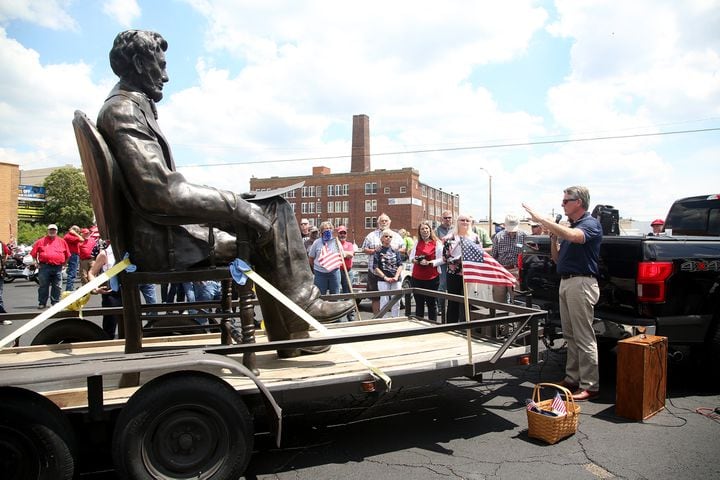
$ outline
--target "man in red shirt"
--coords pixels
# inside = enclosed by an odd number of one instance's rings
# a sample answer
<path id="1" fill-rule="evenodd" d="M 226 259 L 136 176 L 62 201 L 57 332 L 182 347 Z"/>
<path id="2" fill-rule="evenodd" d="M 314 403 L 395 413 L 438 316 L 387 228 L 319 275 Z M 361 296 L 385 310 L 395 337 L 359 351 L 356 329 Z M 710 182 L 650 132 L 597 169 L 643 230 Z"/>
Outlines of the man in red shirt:
<path id="1" fill-rule="evenodd" d="M 11 251 L 6 243 L 0 241 L 0 313 L 6 313 L 3 302 L 4 275 L 5 275 L 4 268 L 5 270 L 5 261 L 7 256 L 11 255 Z"/>
<path id="2" fill-rule="evenodd" d="M 62 267 L 68 260 L 70 256 L 70 251 L 66 242 L 63 238 L 57 236 L 58 226 L 51 223 L 48 227 L 48 234 L 35 242 L 30 253 L 33 258 L 35 258 L 39 266 L 38 309 L 45 309 L 49 295 L 52 305 L 58 303 L 60 299 L 62 276 Z"/>
<path id="3" fill-rule="evenodd" d="M 97 237 L 93 236 L 91 230 L 87 228 L 80 229 L 84 241 L 79 244 L 80 272 L 80 277 L 82 285 L 84 285 L 89 281 L 88 274 L 94 262 L 93 251 L 94 248 L 97 243 Z"/>
<path id="4" fill-rule="evenodd" d="M 80 229 L 77 225 L 72 225 L 67 234 L 65 234 L 63 238 L 67 243 L 70 253 L 70 257 L 67 264 L 67 274 L 65 291 L 70 291 L 74 290 L 74 282 L 77 275 L 80 261 L 79 254 L 79 249 L 80 243 L 84 241 Z"/>
<path id="5" fill-rule="evenodd" d="M 348 281 L 348 277 L 353 265 L 353 260 L 355 245 L 347 240 L 347 229 L 343 224 L 337 228 L 337 239 L 342 247 L 345 266 L 346 268 L 341 270 L 341 289 L 342 293 L 351 293 L 351 286 Z M 355 310 L 351 310 L 346 316 L 347 321 L 353 321 L 355 318 Z"/>

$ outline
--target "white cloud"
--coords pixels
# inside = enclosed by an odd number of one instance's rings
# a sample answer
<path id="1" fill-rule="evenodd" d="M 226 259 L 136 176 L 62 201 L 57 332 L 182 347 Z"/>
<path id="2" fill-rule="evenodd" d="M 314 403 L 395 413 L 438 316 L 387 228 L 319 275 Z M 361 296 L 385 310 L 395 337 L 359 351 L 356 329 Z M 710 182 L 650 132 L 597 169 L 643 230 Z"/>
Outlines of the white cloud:
<path id="1" fill-rule="evenodd" d="M 103 5 L 103 12 L 112 18 L 113 18 L 123 27 L 128 28 L 132 26 L 134 21 L 141 16 L 141 10 L 136 0 L 107 0 Z"/>
<path id="2" fill-rule="evenodd" d="M 659 132 L 667 130 L 716 125 L 720 110 L 720 37 L 716 33 L 720 12 L 718 0 L 637 0 L 633 2 L 576 1 L 558 0 L 553 8 L 544 9 L 545 1 L 522 1 L 475 4 L 464 2 L 367 2 L 356 8 L 334 2 L 242 2 L 226 0 L 187 0 L 199 15 L 191 20 L 204 37 L 190 40 L 205 45 L 192 73 L 179 72 L 178 58 L 188 55 L 177 37 L 190 34 L 187 30 L 160 30 L 170 42 L 168 71 L 172 82 L 160 107 L 160 120 L 182 170 L 193 181 L 244 191 L 251 176 L 306 175 L 319 163 L 337 172 L 349 171 L 349 158 L 277 163 L 268 161 L 349 155 L 353 114 L 369 114 L 374 168 L 414 167 L 421 172 L 421 181 L 461 195 L 463 210 L 483 219 L 486 215 L 488 179 L 481 166 L 493 175 L 493 210 L 496 219 L 511 211 L 520 212 L 520 203 L 525 200 L 543 212 L 558 209 L 563 187 L 586 183 L 595 202 L 616 205 L 624 215 L 647 219 L 661 216 L 675 197 L 715 191 L 720 181 L 720 171 L 713 161 L 720 157 L 708 134 L 491 149 L 448 149 L 543 140 Z M 92 83 L 89 64 L 78 60 L 80 55 L 68 51 L 66 63 L 47 64 L 36 52 L 1 33 L 0 62 L 9 67 L 0 73 L 0 136 L 3 140 L 0 158 L 17 158 L 20 163 L 64 164 L 77 156 L 69 120 L 75 107 L 95 115 L 113 80 Z M 537 33 L 544 29 L 565 40 L 571 50 L 554 51 L 547 68 L 563 68 L 567 76 L 537 96 L 546 102 L 548 114 L 521 105 L 509 107 L 492 82 L 470 77 L 481 66 L 511 66 L 531 52 L 533 43 L 545 40 Z M 150 15 L 155 3 L 132 0 L 137 12 L 115 8 L 113 17 L 128 24 L 139 16 L 139 3 Z M 266 161 L 225 167 L 186 168 L 182 165 Z M 174 91 L 173 79 L 185 73 L 182 85 L 192 86 Z M 386 155 L 377 153 L 432 150 L 432 152 Z M 0 19 L 9 18 L 5 1 L 0 8 Z M 537 71 L 538 76 L 557 78 L 556 72 Z"/>
<path id="3" fill-rule="evenodd" d="M 3 0 L 0 4 L 0 24 L 5 24 L 13 20 L 22 20 L 55 30 L 75 30 L 79 27 L 76 22 L 66 10 L 72 2 L 69 0 Z"/>
<path id="4" fill-rule="evenodd" d="M 20 164 L 27 168 L 33 168 L 79 162 L 71 122 L 74 110 L 80 109 L 92 115 L 97 111 L 111 84 L 95 85 L 90 78 L 90 67 L 85 63 L 42 65 L 38 52 L 24 47 L 14 39 L 8 38 L 4 29 L 0 28 L 0 62 L 3 66 L 0 78 L 0 136 L 6 145 L 23 145 L 22 150 L 15 148 L 5 148 L 2 156 L 9 161 Z"/>

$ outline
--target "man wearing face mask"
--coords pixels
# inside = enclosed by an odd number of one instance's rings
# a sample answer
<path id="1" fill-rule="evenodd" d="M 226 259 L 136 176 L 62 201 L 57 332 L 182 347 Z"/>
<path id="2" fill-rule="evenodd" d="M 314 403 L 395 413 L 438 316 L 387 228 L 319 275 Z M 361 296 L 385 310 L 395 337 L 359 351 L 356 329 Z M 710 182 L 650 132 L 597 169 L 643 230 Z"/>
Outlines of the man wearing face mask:
<path id="1" fill-rule="evenodd" d="M 294 213 L 286 200 L 278 196 L 252 201 L 230 191 L 190 183 L 176 170 L 169 145 L 158 125 L 155 103 L 163 98 L 162 89 L 168 80 L 165 53 L 169 45 L 159 33 L 145 31 L 129 30 L 117 35 L 110 53 L 111 68 L 121 79 L 110 93 L 98 115 L 97 126 L 114 156 L 135 204 L 146 213 L 190 218 L 198 224 L 168 227 L 150 222 L 126 205 L 118 205 L 118 211 L 123 213 L 124 234 L 131 261 L 142 271 L 177 269 L 207 265 L 211 247 L 208 241 L 208 228 L 199 224 L 210 223 L 223 226 L 215 231 L 215 258 L 223 262 L 231 262 L 236 256 L 236 230 L 248 230 L 250 245 L 250 262 L 256 271 L 312 316 L 321 321 L 328 321 L 343 316 L 354 307 L 351 301 L 326 302 L 320 299 L 320 293 L 313 283 L 306 252 Z M 256 289 L 270 340 L 300 339 L 308 337 L 308 325 L 261 289 Z M 166 247 L 172 241 L 176 253 L 174 265 L 170 265 Z M 297 349 L 282 355 L 289 356 L 316 352 L 311 349 Z"/>

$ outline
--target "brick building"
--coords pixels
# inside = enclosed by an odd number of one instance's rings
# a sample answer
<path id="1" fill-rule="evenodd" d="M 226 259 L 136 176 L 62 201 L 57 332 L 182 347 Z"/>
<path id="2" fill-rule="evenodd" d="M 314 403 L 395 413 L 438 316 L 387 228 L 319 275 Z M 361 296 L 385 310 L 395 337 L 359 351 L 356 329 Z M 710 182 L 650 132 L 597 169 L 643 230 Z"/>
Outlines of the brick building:
<path id="1" fill-rule="evenodd" d="M 16 240 L 18 217 L 18 188 L 20 184 L 20 176 L 19 165 L 0 162 L 0 241 L 5 243 L 11 240 Z"/>
<path id="2" fill-rule="evenodd" d="M 329 168 L 321 166 L 312 167 L 312 175 L 288 177 L 251 178 L 250 191 L 261 191 L 285 186 L 304 181 L 306 186 L 284 195 L 293 207 L 297 219 L 306 218 L 314 225 L 329 219 L 335 226 L 346 225 L 348 229 L 348 240 L 360 245 L 367 234 L 376 228 L 378 215 L 385 213 L 391 217 L 393 229 L 405 228 L 415 235 L 420 220 L 430 220 L 435 225 L 440 223 L 442 210 L 451 210 L 456 217 L 459 209 L 459 195 L 445 192 L 440 189 L 420 182 L 420 172 L 412 168 L 393 170 L 371 170 L 370 161 L 369 120 L 367 115 L 354 115 L 353 120 L 351 167 L 350 173 L 332 173 Z"/>

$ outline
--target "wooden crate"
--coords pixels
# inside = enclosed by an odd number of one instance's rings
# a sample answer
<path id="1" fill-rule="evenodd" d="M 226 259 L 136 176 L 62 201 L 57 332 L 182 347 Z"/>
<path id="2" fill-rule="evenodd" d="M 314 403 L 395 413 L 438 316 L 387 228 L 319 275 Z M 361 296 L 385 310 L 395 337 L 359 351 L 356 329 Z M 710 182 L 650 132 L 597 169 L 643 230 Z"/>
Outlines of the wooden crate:
<path id="1" fill-rule="evenodd" d="M 667 338 L 653 335 L 639 335 L 618 342 L 617 359 L 616 415 L 634 420 L 644 420 L 665 407 L 667 367 Z"/>

